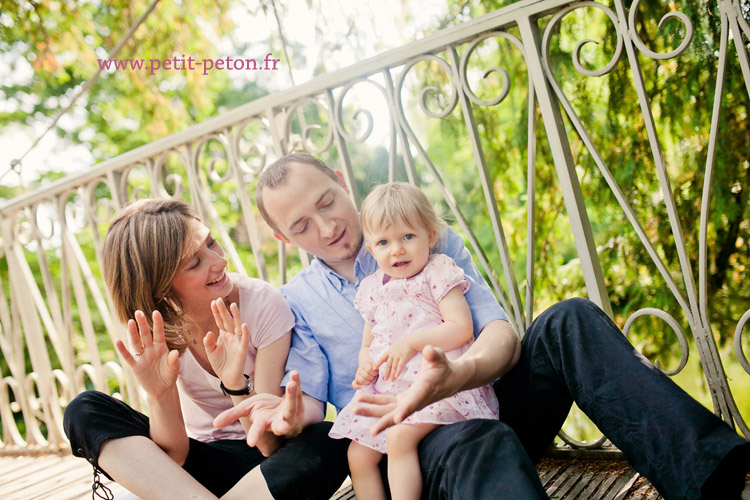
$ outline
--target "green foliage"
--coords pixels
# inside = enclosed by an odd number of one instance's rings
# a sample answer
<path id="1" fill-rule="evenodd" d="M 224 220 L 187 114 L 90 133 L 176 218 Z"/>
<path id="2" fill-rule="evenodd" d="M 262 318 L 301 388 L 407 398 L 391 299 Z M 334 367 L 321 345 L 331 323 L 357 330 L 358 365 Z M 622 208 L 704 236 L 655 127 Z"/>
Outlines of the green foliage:
<path id="1" fill-rule="evenodd" d="M 4 3 L 0 27 L 0 51 L 10 55 L 11 74 L 28 75 L 22 80 L 11 78 L 0 89 L 7 110 L 0 112 L 0 129 L 10 124 L 47 123 L 77 93 L 80 85 L 99 70 L 98 59 L 104 59 L 146 9 L 151 2 L 115 0 L 99 3 L 61 2 L 46 0 L 35 2 L 12 0 Z M 98 162 L 215 116 L 223 106 L 233 106 L 264 94 L 254 83 L 248 83 L 237 90 L 229 83 L 227 71 L 214 71 L 205 76 L 199 71 L 160 70 L 151 75 L 146 68 L 140 70 L 104 71 L 82 100 L 77 104 L 76 119 L 63 121 L 57 132 L 69 142 L 87 145 Z M 191 57 L 195 59 L 224 57 L 216 43 L 229 36 L 235 27 L 228 13 L 232 0 L 160 2 L 116 57 L 125 59 L 161 59 Z"/>
<path id="2" fill-rule="evenodd" d="M 575 44 L 587 38 L 599 43 L 583 45 L 582 64 L 591 70 L 605 67 L 613 55 L 617 41 L 611 21 L 598 9 L 580 8 L 566 15 L 552 39 L 550 53 L 552 70 L 596 147 L 682 294 L 686 294 L 679 257 L 657 176 L 655 163 L 634 83 L 631 64 L 624 53 L 611 73 L 598 78 L 583 75 L 571 64 Z M 670 9 L 682 11 L 692 19 L 695 33 L 688 50 L 678 58 L 661 61 L 638 55 L 668 172 L 695 282 L 698 278 L 698 245 L 700 212 L 719 49 L 718 9 L 708 9 L 709 2 L 643 2 L 638 12 L 638 35 L 650 49 L 663 54 L 675 49 L 685 36 L 685 26 L 672 18 L 659 30 L 658 21 Z M 747 286 L 749 258 L 750 216 L 747 200 L 750 176 L 746 155 L 749 136 L 747 115 L 750 102 L 737 60 L 730 46 L 709 211 L 708 236 L 708 304 L 713 330 L 722 345 L 732 338 L 735 323 L 750 302 Z M 528 104 L 527 73 L 520 50 L 500 37 L 484 41 L 471 57 L 468 73 L 471 88 L 480 98 L 489 100 L 501 93 L 502 79 L 497 71 L 481 81 L 481 74 L 493 65 L 507 70 L 511 87 L 508 95 L 498 106 L 471 106 L 487 165 L 493 178 L 498 210 L 508 237 L 516 278 L 523 289 L 525 282 L 527 200 L 531 196 L 526 180 Z M 618 324 L 638 308 L 649 306 L 667 310 L 687 329 L 688 322 L 606 182 L 571 121 L 564 121 Z M 552 158 L 541 119 L 537 128 L 536 191 L 535 312 L 565 297 L 586 294 Z M 447 119 L 430 121 L 422 140 L 470 222 L 496 271 L 502 268 L 486 212 L 463 113 L 457 108 Z M 673 359 L 674 333 L 658 319 L 645 317 L 634 325 L 635 341 L 651 356 Z M 443 26 L 485 13 L 511 2 L 450 2 Z M 436 64 L 423 64 L 418 71 L 425 85 L 440 85 Z M 549 18 L 541 19 L 543 31 Z"/>

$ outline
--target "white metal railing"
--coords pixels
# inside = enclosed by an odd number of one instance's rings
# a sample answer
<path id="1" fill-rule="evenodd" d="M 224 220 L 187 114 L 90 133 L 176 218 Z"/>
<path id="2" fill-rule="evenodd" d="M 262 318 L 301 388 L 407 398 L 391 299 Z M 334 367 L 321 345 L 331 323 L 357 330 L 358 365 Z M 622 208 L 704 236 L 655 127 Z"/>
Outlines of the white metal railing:
<path id="1" fill-rule="evenodd" d="M 699 355 L 716 413 L 749 438 L 750 432 L 733 398 L 709 319 L 706 281 L 710 190 L 730 43 L 734 44 L 746 88 L 750 96 L 750 67 L 747 48 L 750 32 L 738 0 L 717 0 L 721 21 L 721 46 L 705 168 L 697 262 L 686 242 L 655 115 L 641 61 L 679 58 L 693 41 L 693 20 L 678 11 L 666 14 L 683 24 L 682 39 L 671 53 L 656 54 L 639 38 L 639 0 L 628 11 L 620 0 L 609 6 L 590 1 L 524 0 L 487 15 L 282 92 L 266 96 L 190 128 L 104 162 L 91 169 L 0 205 L 1 252 L 8 266 L 8 283 L 0 283 L 0 351 L 10 373 L 0 380 L 0 418 L 2 422 L 2 449 L 58 448 L 66 443 L 61 428 L 62 407 L 76 394 L 88 387 L 119 394 L 137 408 L 142 406 L 132 374 L 115 359 L 115 351 L 100 336 L 106 331 L 111 344 L 125 329 L 114 320 L 100 274 L 102 237 L 110 218 L 124 203 L 147 196 L 185 197 L 211 225 L 236 270 L 281 283 L 287 278 L 287 248 L 272 243 L 256 212 L 252 195 L 256 174 L 271 160 L 296 149 L 319 155 L 344 172 L 356 204 L 375 174 L 368 156 L 383 150 L 387 157 L 387 179 L 399 177 L 421 185 L 448 207 L 517 331 L 523 332 L 541 306 L 535 294 L 539 216 L 536 184 L 541 174 L 537 146 L 549 148 L 576 255 L 571 261 L 590 298 L 612 316 L 611 296 L 617 296 L 601 267 L 597 243 L 571 145 L 589 153 L 658 274 L 675 299 L 677 314 L 643 304 L 623 324 L 626 335 L 637 318 L 648 315 L 663 319 L 678 337 L 682 357 L 673 375 L 684 368 L 690 346 L 682 327 L 687 325 Z M 601 69 L 591 70 L 579 55 L 589 40 L 580 40 L 573 51 L 572 64 L 583 77 L 599 78 L 626 64 L 637 96 L 652 164 L 658 180 L 658 201 L 664 205 L 671 234 L 660 236 L 673 242 L 678 258 L 677 268 L 670 267 L 607 164 L 571 100 L 570 90 L 555 74 L 550 53 L 561 24 L 569 16 L 594 9 L 606 17 L 614 51 Z M 525 228 L 503 222 L 504 180 L 495 165 L 488 165 L 486 149 L 511 147 L 487 137 L 475 117 L 478 109 L 513 105 L 506 96 L 525 95 L 524 119 L 527 142 L 515 165 L 507 165 L 525 180 Z M 434 125 L 449 117 L 460 123 L 472 153 L 466 168 L 476 168 L 469 191 L 480 193 L 483 200 L 470 202 L 464 184 L 452 185 L 437 146 L 424 139 Z M 486 59 L 490 42 L 508 47 L 526 64 L 523 71 L 493 66 L 477 69 Z M 750 368 L 742 348 L 742 331 L 750 316 L 749 310 L 737 322 L 734 337 L 736 358 L 749 375 Z M 477 81 L 490 75 L 500 81 L 500 93 L 491 99 L 478 97 Z M 471 214 L 480 211 L 489 219 L 489 228 L 480 226 Z M 576 446 L 588 446 L 564 435 L 566 441 Z M 378 125 L 387 129 L 378 140 Z M 304 266 L 309 256 L 298 256 Z M 272 256 L 278 267 L 268 267 Z"/>

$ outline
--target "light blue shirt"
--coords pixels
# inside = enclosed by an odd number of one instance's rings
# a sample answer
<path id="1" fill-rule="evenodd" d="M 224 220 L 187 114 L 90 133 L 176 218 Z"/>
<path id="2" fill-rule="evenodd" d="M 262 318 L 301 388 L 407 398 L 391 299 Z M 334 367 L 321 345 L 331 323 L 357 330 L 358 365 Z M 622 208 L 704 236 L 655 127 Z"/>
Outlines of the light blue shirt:
<path id="1" fill-rule="evenodd" d="M 364 325 L 364 320 L 353 304 L 359 284 L 363 279 L 377 270 L 377 262 L 363 245 L 355 262 L 356 283 L 351 283 L 318 259 L 314 259 L 310 266 L 299 273 L 287 284 L 281 287 L 281 292 L 289 303 L 295 318 L 295 323 L 289 355 L 286 367 L 287 375 L 281 385 L 287 384 L 289 371 L 295 370 L 299 372 L 303 392 L 323 402 L 328 401 L 339 411 L 350 401 L 356 391 L 351 386 L 357 369 Z M 438 251 L 453 258 L 464 271 L 470 287 L 465 297 L 471 308 L 475 337 L 488 322 L 495 320 L 507 320 L 507 316 L 483 278 L 474 265 L 462 239 L 448 228 L 442 235 L 437 247 Z"/>

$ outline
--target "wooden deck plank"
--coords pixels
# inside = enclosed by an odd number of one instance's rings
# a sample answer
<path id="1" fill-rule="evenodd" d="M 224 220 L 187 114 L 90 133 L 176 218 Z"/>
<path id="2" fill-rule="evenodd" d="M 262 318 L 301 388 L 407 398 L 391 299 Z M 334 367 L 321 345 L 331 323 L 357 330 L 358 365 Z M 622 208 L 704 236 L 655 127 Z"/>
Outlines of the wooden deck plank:
<path id="1" fill-rule="evenodd" d="M 618 478 L 611 490 L 602 500 L 623 500 L 636 480 L 639 475 L 634 470 L 629 470 Z"/>
<path id="2" fill-rule="evenodd" d="M 36 487 L 41 483 L 50 487 L 54 488 L 57 478 L 66 474 L 71 474 L 81 470 L 77 463 L 59 458 L 56 462 L 42 469 L 35 468 L 21 477 L 17 477 L 3 487 L 3 499 L 12 500 L 16 498 L 19 500 L 27 500 L 30 496 L 27 491 Z"/>
<path id="3" fill-rule="evenodd" d="M 59 469 L 55 472 L 51 473 L 40 480 L 24 484 L 22 489 L 11 492 L 4 492 L 4 500 L 27 500 L 36 499 L 47 494 L 51 491 L 65 491 L 71 486 L 89 479 L 92 475 L 70 463 L 67 469 Z"/>
<path id="4" fill-rule="evenodd" d="M 9 457 L 7 460 L 3 458 L 3 469 L 0 478 L 0 487 L 6 484 L 33 473 L 38 470 L 42 470 L 51 464 L 56 463 L 57 457 L 53 456 L 42 456 L 38 457 Z"/>
<path id="5" fill-rule="evenodd" d="M 592 495 L 596 492 L 600 485 L 602 484 L 606 477 L 602 475 L 595 474 L 589 484 L 584 490 L 580 492 L 578 498 L 585 500 L 590 499 Z"/>
<path id="6" fill-rule="evenodd" d="M 580 478 L 583 471 L 575 469 L 568 474 L 567 475 L 567 480 L 562 484 L 554 491 L 548 490 L 546 491 L 552 500 L 556 500 L 564 498 L 567 493 L 573 488 Z"/>
<path id="7" fill-rule="evenodd" d="M 596 477 L 595 474 L 589 471 L 587 471 L 582 474 L 581 478 L 575 486 L 569 493 L 569 498 L 573 499 L 578 498 L 578 496 L 591 481 Z"/>

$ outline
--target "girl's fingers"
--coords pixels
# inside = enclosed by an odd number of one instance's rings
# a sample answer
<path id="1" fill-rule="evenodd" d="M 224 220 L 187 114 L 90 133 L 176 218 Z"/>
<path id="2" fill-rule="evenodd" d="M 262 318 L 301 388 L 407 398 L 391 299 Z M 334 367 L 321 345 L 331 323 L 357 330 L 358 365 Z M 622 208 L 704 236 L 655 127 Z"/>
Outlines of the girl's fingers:
<path id="1" fill-rule="evenodd" d="M 374 364 L 372 367 L 373 371 L 378 371 L 380 366 L 386 361 L 387 357 L 387 353 L 383 353 L 379 358 Z"/>
<path id="2" fill-rule="evenodd" d="M 400 375 L 403 367 L 403 363 L 401 359 L 399 359 L 395 365 L 393 373 L 393 380 L 397 379 Z"/>

